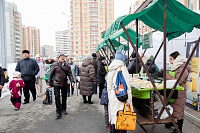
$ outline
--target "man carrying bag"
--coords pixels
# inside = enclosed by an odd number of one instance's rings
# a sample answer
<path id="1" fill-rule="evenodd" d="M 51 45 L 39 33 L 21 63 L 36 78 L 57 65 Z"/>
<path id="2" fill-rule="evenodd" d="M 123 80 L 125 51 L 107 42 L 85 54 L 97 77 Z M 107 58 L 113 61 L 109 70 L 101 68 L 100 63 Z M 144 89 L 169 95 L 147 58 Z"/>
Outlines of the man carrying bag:
<path id="1" fill-rule="evenodd" d="M 60 119 L 62 116 L 61 112 L 62 113 L 63 111 L 63 114 L 68 115 L 68 112 L 66 111 L 67 91 L 67 75 L 72 83 L 72 86 L 74 86 L 74 80 L 72 74 L 71 69 L 69 65 L 65 63 L 65 55 L 63 54 L 59 54 L 58 57 L 58 62 L 55 62 L 52 66 L 50 71 L 49 78 L 47 84 L 47 88 L 52 88 L 50 87 L 54 86 L 54 90 L 56 106 L 56 119 Z M 62 98 L 62 102 L 61 104 L 60 97 L 60 91 L 61 90 Z M 52 82 L 53 79 L 53 85 L 51 84 Z"/>

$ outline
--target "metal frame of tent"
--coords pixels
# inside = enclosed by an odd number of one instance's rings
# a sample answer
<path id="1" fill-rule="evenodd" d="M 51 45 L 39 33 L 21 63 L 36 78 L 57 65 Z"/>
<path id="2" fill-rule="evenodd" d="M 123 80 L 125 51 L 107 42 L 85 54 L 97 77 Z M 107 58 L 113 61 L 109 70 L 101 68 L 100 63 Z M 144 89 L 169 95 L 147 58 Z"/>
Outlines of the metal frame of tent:
<path id="1" fill-rule="evenodd" d="M 166 89 L 166 52 L 167 48 L 166 50 L 167 26 L 167 0 L 163 0 L 164 2 L 164 9 L 163 16 L 164 20 L 163 25 L 163 37 L 164 39 L 159 49 L 158 50 L 154 59 L 155 60 L 158 54 L 162 47 L 163 47 L 163 61 L 164 71 L 163 75 L 164 79 L 164 84 L 163 88 L 164 90 L 164 94 L 163 99 L 158 89 L 153 81 L 152 77 L 151 77 L 149 72 L 142 59 L 142 56 L 144 56 L 145 53 L 141 56 L 139 55 L 138 50 L 138 17 L 136 20 L 136 31 L 137 35 L 136 40 L 136 47 L 130 37 L 130 36 L 125 27 L 124 23 L 121 20 L 120 25 L 124 31 L 130 43 L 136 54 L 136 55 L 145 71 L 146 72 L 148 77 L 162 104 L 162 108 L 158 115 L 158 117 L 154 119 L 154 117 L 151 119 L 145 119 L 137 113 L 138 117 L 137 122 L 139 125 L 144 131 L 144 132 L 148 133 L 148 132 L 143 125 L 153 125 L 151 129 L 150 133 L 154 133 L 153 132 L 157 124 L 163 124 L 167 123 L 172 122 L 178 132 L 179 133 L 181 133 L 174 119 L 170 113 L 168 108 L 167 107 L 168 103 L 174 92 L 180 80 L 190 61 L 192 57 L 200 42 L 200 36 L 198 39 L 189 57 L 186 62 L 184 67 L 181 73 L 173 87 L 168 97 L 167 98 Z M 138 9 L 137 11 L 141 11 L 142 10 L 150 4 L 153 0 L 146 0 Z M 169 119 L 167 119 L 161 120 L 160 118 L 163 113 L 163 112 L 165 109 L 168 115 L 169 115 Z M 152 90 L 150 98 L 151 96 L 150 102 L 154 102 L 152 98 L 153 92 Z M 153 108 L 154 108 L 152 104 L 151 106 Z M 145 121 L 144 123 L 141 121 Z"/>

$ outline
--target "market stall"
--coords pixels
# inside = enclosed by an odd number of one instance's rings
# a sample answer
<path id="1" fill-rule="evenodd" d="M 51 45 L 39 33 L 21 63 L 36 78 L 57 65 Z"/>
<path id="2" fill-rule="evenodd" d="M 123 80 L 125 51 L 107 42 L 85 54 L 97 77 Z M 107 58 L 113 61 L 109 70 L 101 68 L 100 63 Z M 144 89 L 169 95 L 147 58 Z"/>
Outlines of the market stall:
<path id="1" fill-rule="evenodd" d="M 176 128 L 176 130 L 180 133 L 180 131 L 167 106 L 172 96 L 176 90 L 181 91 L 181 87 L 177 86 L 183 74 L 191 59 L 193 54 L 200 42 L 200 36 L 194 46 L 192 51 L 180 75 L 171 88 L 167 87 L 166 74 L 166 43 L 168 37 L 168 41 L 181 35 L 186 32 L 191 32 L 194 27 L 200 28 L 200 15 L 190 10 L 177 1 L 175 0 L 155 0 L 149 4 L 147 8 L 140 12 L 134 14 L 126 15 L 119 17 L 111 26 L 101 37 L 106 40 L 108 39 L 119 30 L 123 29 L 131 45 L 136 53 L 136 55 L 145 71 L 148 77 L 151 86 L 146 88 L 147 87 L 141 87 L 144 89 L 138 88 L 140 87 L 135 87 L 135 92 L 133 93 L 147 92 L 149 97 L 147 98 L 150 104 L 149 105 L 150 114 L 146 117 L 141 116 L 139 112 L 137 114 L 137 121 L 141 128 L 146 132 L 149 132 L 142 125 L 153 125 L 150 132 L 153 132 L 157 124 L 162 124 L 172 122 Z M 161 87 L 157 86 L 147 69 L 138 52 L 138 50 L 139 42 L 138 29 L 136 29 L 136 47 L 134 44 L 133 40 L 125 28 L 130 22 L 135 21 L 137 25 L 139 20 L 140 20 L 150 27 L 156 30 L 162 31 L 164 40 L 162 44 L 163 46 L 163 64 L 164 68 L 163 79 L 163 86 Z M 162 107 L 156 118 L 154 116 L 154 105 L 153 94 L 155 91 L 159 99 L 162 104 Z M 170 116 L 166 119 L 161 120 L 160 118 L 164 111 Z M 160 92 L 159 89 L 163 89 L 163 97 Z M 167 95 L 167 89 L 171 89 L 169 95 Z M 133 98 L 137 96 L 133 94 Z"/>

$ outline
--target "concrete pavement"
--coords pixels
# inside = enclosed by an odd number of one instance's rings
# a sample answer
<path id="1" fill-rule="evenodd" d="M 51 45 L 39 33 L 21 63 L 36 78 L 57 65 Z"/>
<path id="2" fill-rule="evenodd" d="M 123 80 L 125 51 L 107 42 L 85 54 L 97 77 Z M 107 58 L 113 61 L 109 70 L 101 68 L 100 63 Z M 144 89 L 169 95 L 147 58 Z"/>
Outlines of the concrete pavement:
<path id="1" fill-rule="evenodd" d="M 6 97 L 0 100 L 0 133 L 107 133 L 109 128 L 104 127 L 104 123 L 103 108 L 99 103 L 98 95 L 94 95 L 92 99 L 95 103 L 92 105 L 82 103 L 82 97 L 74 95 L 68 98 L 68 108 L 69 116 L 63 116 L 63 118 L 59 120 L 55 120 L 55 102 L 51 105 L 42 105 L 42 99 L 40 96 L 34 103 L 31 99 L 29 104 L 23 105 L 19 111 L 15 111 L 14 108 L 10 102 L 10 97 Z M 184 123 L 184 133 L 196 133 L 200 132 L 200 129 L 198 128 L 189 121 L 185 120 Z M 174 129 L 165 129 L 163 125 L 158 125 L 156 128 L 154 133 L 169 133 Z M 136 131 L 130 131 L 129 133 L 133 132 L 136 133 L 144 133 L 138 125 Z M 144 126 L 148 129 L 150 129 L 150 126 Z"/>

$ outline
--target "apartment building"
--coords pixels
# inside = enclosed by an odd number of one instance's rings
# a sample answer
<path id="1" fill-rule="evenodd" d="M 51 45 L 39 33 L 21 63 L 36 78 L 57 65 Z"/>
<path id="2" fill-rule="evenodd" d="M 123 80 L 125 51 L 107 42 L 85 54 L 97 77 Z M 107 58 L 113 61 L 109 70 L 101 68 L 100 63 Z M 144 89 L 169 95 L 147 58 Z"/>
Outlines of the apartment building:
<path id="1" fill-rule="evenodd" d="M 101 33 L 109 28 L 112 23 L 113 23 L 114 19 L 114 0 L 71 0 L 70 5 L 71 11 L 70 9 L 71 15 L 71 37 L 72 51 L 76 56 L 80 58 L 84 56 L 88 55 L 94 52 L 101 41 Z"/>
<path id="2" fill-rule="evenodd" d="M 40 30 L 35 27 L 31 26 L 27 26 L 23 25 L 22 28 L 22 47 L 24 51 L 25 49 L 30 51 L 30 55 L 33 59 L 36 55 L 36 54 L 40 54 Z"/>
<path id="3" fill-rule="evenodd" d="M 70 34 L 69 30 L 65 30 L 63 31 L 57 31 L 55 32 L 56 46 L 56 54 L 61 53 L 69 55 L 71 53 L 70 42 Z"/>
<path id="4" fill-rule="evenodd" d="M 16 4 L 7 2 L 5 4 L 5 10 L 6 26 L 6 30 L 7 54 L 7 63 L 12 63 L 16 62 L 21 59 L 22 43 L 21 39 L 22 35 L 22 27 L 21 14 L 18 10 Z"/>
<path id="5" fill-rule="evenodd" d="M 41 53 L 39 54 L 43 57 L 52 58 L 54 58 L 53 50 L 53 46 L 48 45 L 45 45 L 41 46 L 40 50 L 41 48 Z"/>

